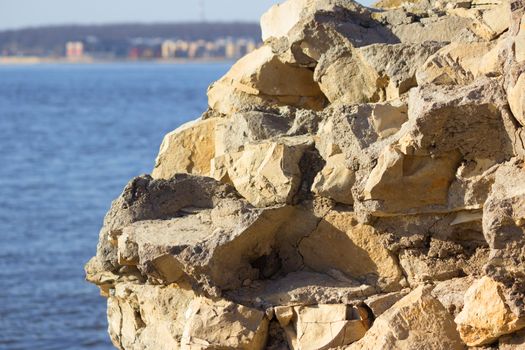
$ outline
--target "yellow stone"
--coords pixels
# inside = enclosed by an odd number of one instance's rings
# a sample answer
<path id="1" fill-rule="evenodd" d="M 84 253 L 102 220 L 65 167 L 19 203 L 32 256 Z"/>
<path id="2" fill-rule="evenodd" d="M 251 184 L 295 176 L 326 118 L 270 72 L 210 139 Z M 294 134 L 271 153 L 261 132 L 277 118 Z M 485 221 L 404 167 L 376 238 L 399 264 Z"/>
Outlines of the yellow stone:
<path id="1" fill-rule="evenodd" d="M 467 291 L 464 298 L 464 307 L 455 320 L 462 339 L 469 346 L 479 346 L 491 343 L 502 335 L 509 334 L 525 327 L 525 319 L 520 319 L 514 315 L 506 303 L 503 293 L 503 286 L 489 277 L 484 276 L 473 284 Z"/>
<path id="2" fill-rule="evenodd" d="M 371 225 L 358 224 L 353 213 L 332 211 L 325 216 L 315 231 L 301 241 L 299 249 L 306 265 L 319 272 L 327 272 L 331 270 L 337 270 L 352 278 L 364 278 L 375 279 L 380 288 L 387 291 L 400 289 L 400 284 L 404 277 L 395 258 L 382 244 L 379 235 Z"/>
<path id="3" fill-rule="evenodd" d="M 157 158 L 155 167 L 152 173 L 152 177 L 158 179 L 168 179 L 178 173 L 187 173 L 208 176 L 210 173 L 210 163 L 215 154 L 215 128 L 218 118 L 210 118 L 212 119 L 199 120 L 185 124 L 165 136 L 163 141 Z"/>

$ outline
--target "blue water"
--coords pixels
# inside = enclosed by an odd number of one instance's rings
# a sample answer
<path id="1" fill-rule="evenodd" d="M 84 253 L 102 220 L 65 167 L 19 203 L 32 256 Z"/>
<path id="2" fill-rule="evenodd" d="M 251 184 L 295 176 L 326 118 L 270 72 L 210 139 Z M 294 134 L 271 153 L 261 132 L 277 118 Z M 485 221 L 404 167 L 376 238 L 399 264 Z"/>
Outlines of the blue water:
<path id="1" fill-rule="evenodd" d="M 228 64 L 163 65 L 144 64 L 117 65 L 50 65 L 10 67 L 0 67 L 0 349 L 112 349 L 106 332 L 105 299 L 99 296 L 97 288 L 84 281 L 83 266 L 95 252 L 99 229 L 112 199 L 116 198 L 130 178 L 151 171 L 163 135 L 183 123 L 200 115 L 206 109 L 206 87 L 228 69 Z"/>

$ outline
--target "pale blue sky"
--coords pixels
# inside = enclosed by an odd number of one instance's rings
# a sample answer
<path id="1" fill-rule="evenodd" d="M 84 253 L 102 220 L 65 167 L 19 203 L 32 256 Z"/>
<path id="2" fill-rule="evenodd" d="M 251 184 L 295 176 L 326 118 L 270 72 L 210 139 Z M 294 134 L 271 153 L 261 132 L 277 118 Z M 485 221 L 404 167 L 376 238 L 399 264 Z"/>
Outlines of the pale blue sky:
<path id="1" fill-rule="evenodd" d="M 0 0 L 0 30 L 15 28 L 53 24 L 85 24 L 135 22 L 161 22 L 194 21 L 200 19 L 199 0 Z M 206 20 L 231 21 L 229 20 L 257 21 L 262 13 L 273 4 L 282 2 L 282 0 L 204 0 Z"/>
<path id="2" fill-rule="evenodd" d="M 0 0 L 0 29 L 14 28 L 52 24 L 103 23 L 126 22 L 159 22 L 194 21 L 200 19 L 199 0 Z M 204 0 L 206 19 L 225 21 L 233 20 L 252 21 L 258 20 L 261 14 L 273 4 L 281 2 L 280 0 Z"/>

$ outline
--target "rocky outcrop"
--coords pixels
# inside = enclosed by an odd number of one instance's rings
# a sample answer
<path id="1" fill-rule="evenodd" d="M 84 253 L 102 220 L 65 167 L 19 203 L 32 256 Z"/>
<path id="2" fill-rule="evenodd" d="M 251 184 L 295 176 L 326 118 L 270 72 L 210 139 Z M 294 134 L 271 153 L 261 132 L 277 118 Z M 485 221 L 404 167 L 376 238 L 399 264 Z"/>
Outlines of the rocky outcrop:
<path id="1" fill-rule="evenodd" d="M 525 347 L 525 2 L 521 0 L 478 1 L 382 0 L 372 10 L 349 0 L 290 0 L 272 7 L 261 19 L 264 45 L 238 62 L 208 90 L 209 111 L 165 136 L 152 174 L 133 178 L 109 209 L 99 236 L 96 256 L 86 264 L 86 279 L 97 285 L 108 302 L 109 336 L 119 349 L 292 349 L 296 350 L 347 349 L 520 349 Z"/>

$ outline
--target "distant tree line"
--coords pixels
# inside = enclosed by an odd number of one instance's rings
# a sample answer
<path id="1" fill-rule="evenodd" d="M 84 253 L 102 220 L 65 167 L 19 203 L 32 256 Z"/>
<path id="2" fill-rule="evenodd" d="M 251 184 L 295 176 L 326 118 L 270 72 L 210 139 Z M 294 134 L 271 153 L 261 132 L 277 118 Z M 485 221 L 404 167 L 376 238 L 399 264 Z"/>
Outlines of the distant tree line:
<path id="1" fill-rule="evenodd" d="M 121 24 L 99 25 L 69 25 L 38 27 L 15 30 L 0 31 L 0 54 L 5 54 L 9 52 L 21 52 L 31 54 L 55 54 L 60 55 L 64 50 L 65 43 L 69 41 L 84 41 L 88 47 L 94 47 L 98 50 L 122 54 L 129 48 L 130 42 L 138 38 L 151 39 L 177 39 L 189 41 L 201 40 L 212 41 L 226 37 L 241 38 L 249 38 L 259 41 L 261 36 L 260 28 L 257 23 L 233 22 L 190 22 L 192 23 L 150 24 Z"/>

